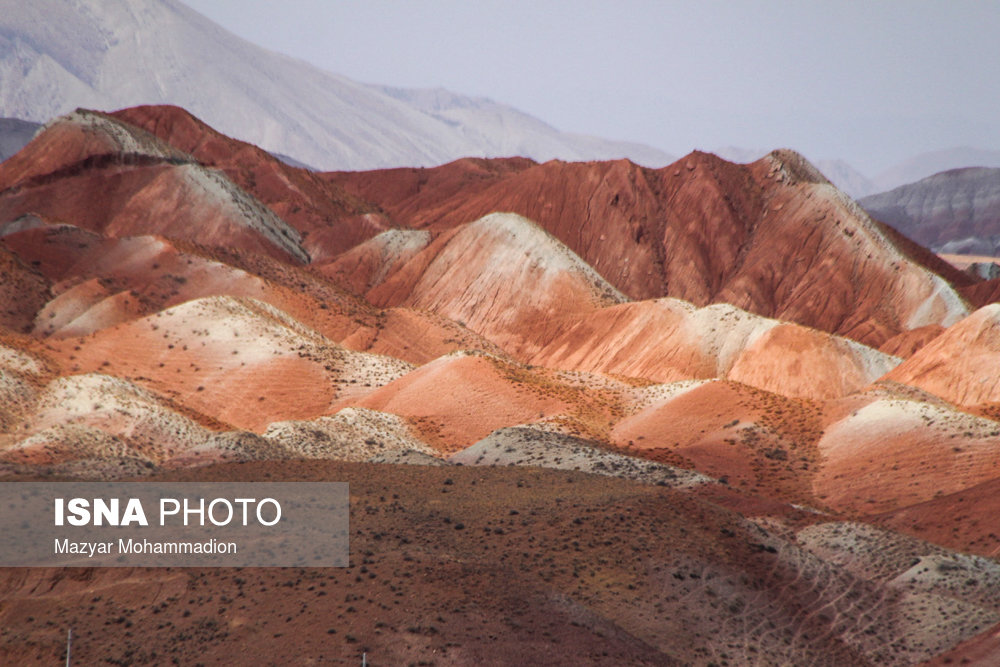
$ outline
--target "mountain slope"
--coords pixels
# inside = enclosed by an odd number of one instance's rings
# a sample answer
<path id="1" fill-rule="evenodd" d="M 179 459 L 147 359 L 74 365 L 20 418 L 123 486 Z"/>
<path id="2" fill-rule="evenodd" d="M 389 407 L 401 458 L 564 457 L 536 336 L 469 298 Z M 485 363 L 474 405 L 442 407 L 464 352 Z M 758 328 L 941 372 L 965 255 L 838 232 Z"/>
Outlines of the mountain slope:
<path id="1" fill-rule="evenodd" d="M 405 264 L 393 275 L 368 293 L 368 298 L 377 306 L 401 306 L 432 311 L 462 323 L 514 354 L 529 355 L 558 333 L 566 318 L 587 314 L 602 306 L 623 302 L 625 298 L 568 248 L 529 220 L 514 214 L 494 213 L 444 234 Z"/>
<path id="2" fill-rule="evenodd" d="M 814 480 L 814 492 L 828 505 L 842 511 L 872 513 L 895 510 L 930 500 L 940 494 L 955 493 L 1000 476 L 1000 424 L 993 420 L 976 417 L 943 404 L 872 394 L 844 400 L 839 406 L 828 405 L 829 420 L 817 445 L 824 461 Z"/>
<path id="3" fill-rule="evenodd" d="M 386 229 L 388 222 L 367 203 L 350 196 L 339 187 L 311 171 L 291 166 L 256 146 L 226 136 L 182 108 L 167 105 L 128 108 L 112 113 L 110 117 L 149 132 L 165 143 L 194 158 L 203 165 L 223 171 L 231 180 L 260 201 L 297 229 L 303 238 L 303 244 L 313 261 L 321 262 L 342 252 Z"/>
<path id="4" fill-rule="evenodd" d="M 80 373 L 102 369 L 129 378 L 185 406 L 239 427 L 260 430 L 270 422 L 291 418 L 306 419 L 326 414 L 335 399 L 364 393 L 406 373 L 413 367 L 397 359 L 347 350 L 270 305 L 250 299 L 216 296 L 189 301 L 145 318 L 106 328 L 85 339 L 67 339 L 50 345 Z"/>
<path id="5" fill-rule="evenodd" d="M 36 214 L 51 220 L 64 221 L 110 236 L 159 233 L 210 245 L 239 248 L 304 263 L 309 260 L 298 232 L 217 170 L 205 168 L 190 156 L 162 142 L 145 131 L 97 112 L 79 110 L 54 120 L 19 153 L 0 165 L 0 215 L 6 222 L 25 214 Z"/>
<path id="6" fill-rule="evenodd" d="M 389 93 L 269 51 L 238 38 L 176 0 L 83 0 L 79 2 L 1 0 L 0 5 L 0 114 L 42 122 L 80 106 L 108 110 L 141 104 L 168 103 L 183 106 L 222 131 L 321 168 L 370 168 L 401 165 L 434 165 L 467 155 L 496 156 L 514 151 L 538 158 L 586 159 L 631 156 L 653 165 L 666 164 L 670 157 L 651 148 L 564 134 L 529 116 L 493 102 L 450 95 L 455 101 L 445 115 L 429 112 L 418 98 L 407 102 L 406 97 L 427 97 L 419 91 Z"/>
<path id="7" fill-rule="evenodd" d="M 430 170 L 406 169 L 325 175 L 354 195 L 378 205 L 395 223 L 440 232 L 495 211 L 512 211 L 535 221 L 598 271 L 610 283 L 633 300 L 672 296 L 701 306 L 722 301 L 764 316 L 788 320 L 877 346 L 901 331 L 930 324 L 950 324 L 966 314 L 964 303 L 947 282 L 924 267 L 912 254 L 797 154 L 779 150 L 756 163 L 738 166 L 706 153 L 695 153 L 661 170 L 646 169 L 626 161 L 583 163 L 463 160 Z"/>
<path id="8" fill-rule="evenodd" d="M 564 326 L 562 333 L 531 359 L 532 363 L 550 367 L 637 377 L 662 383 L 680 380 L 725 378 L 788 396 L 818 399 L 836 398 L 859 390 L 891 370 L 899 361 L 852 341 L 794 324 L 778 322 L 742 311 L 723 303 L 696 309 L 684 301 L 666 298 L 607 307 Z"/>
<path id="9" fill-rule="evenodd" d="M 541 162 L 552 159 L 577 160 L 606 160 L 626 157 L 640 164 L 651 166 L 661 166 L 676 159 L 660 150 L 632 142 L 610 141 L 580 134 L 564 133 L 529 115 L 487 98 L 462 96 L 443 89 L 407 89 L 380 87 L 381 91 L 457 128 L 477 146 L 487 147 L 479 151 L 462 155 L 505 156 L 526 156 Z M 570 143 L 571 151 L 565 145 Z"/>

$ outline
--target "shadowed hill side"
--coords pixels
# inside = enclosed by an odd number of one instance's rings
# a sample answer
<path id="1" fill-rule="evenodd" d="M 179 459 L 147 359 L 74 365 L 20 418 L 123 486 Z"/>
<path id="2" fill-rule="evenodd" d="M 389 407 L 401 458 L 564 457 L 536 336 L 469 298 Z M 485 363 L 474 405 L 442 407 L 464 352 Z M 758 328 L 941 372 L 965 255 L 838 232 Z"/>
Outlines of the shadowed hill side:
<path id="1" fill-rule="evenodd" d="M 1000 278 L 980 282 L 962 289 L 962 295 L 972 304 L 980 307 L 992 303 L 1000 302 Z"/>
<path id="2" fill-rule="evenodd" d="M 525 664 L 543 659 L 546 664 L 720 665 L 747 654 L 763 664 L 813 664 L 821 667 L 918 664 L 998 624 L 998 566 L 890 533 L 785 507 L 786 524 L 766 515 L 759 522 L 682 491 L 603 476 L 535 468 L 403 466 L 320 462 L 260 462 L 158 474 L 157 481 L 301 481 L 344 480 L 352 485 L 350 567 L 289 569 L 8 569 L 0 583 L 1 659 L 14 664 L 56 662 L 66 638 L 34 619 L 48 618 L 82 636 L 74 660 L 127 660 L 154 652 L 161 661 L 224 663 L 243 650 L 266 662 L 330 660 L 353 664 L 362 649 L 373 663 L 408 664 L 429 658 L 444 664 Z M 121 631 L 127 621 L 143 633 Z M 215 603 L 224 595 L 235 601 Z"/>
<path id="3" fill-rule="evenodd" d="M 230 255 L 228 263 L 208 249 L 158 236 L 104 237 L 70 225 L 41 225 L 0 236 L 0 248 L 7 249 L 52 282 L 48 301 L 35 317 L 33 330 L 36 335 L 62 337 L 87 334 L 123 321 L 134 319 L 196 298 L 219 295 L 255 298 L 289 311 L 310 326 L 336 339 L 356 330 L 358 317 L 373 316 L 369 305 L 299 271 L 277 261 L 258 258 L 251 268 L 240 268 L 241 262 Z"/>
<path id="4" fill-rule="evenodd" d="M 35 317 L 44 306 L 49 297 L 50 281 L 34 267 L 30 266 L 15 253 L 0 245 L 0 321 L 0 326 L 15 332 L 24 333 L 31 331 Z"/>
<path id="5" fill-rule="evenodd" d="M 952 286 L 958 288 L 959 293 L 968 300 L 966 289 L 979 283 L 977 278 L 971 276 L 968 272 L 960 270 L 937 254 L 877 218 L 872 218 L 878 228 L 899 250 L 916 263 L 925 267 L 947 280 Z"/>

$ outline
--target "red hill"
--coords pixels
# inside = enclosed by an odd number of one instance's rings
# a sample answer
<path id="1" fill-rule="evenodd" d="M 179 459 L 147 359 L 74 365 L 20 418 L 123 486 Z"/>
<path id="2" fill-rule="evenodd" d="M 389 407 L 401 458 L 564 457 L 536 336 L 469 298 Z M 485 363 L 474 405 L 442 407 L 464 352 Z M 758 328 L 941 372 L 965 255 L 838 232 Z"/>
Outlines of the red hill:
<path id="1" fill-rule="evenodd" d="M 700 305 L 724 301 L 759 314 L 789 320 L 877 345 L 904 330 L 930 324 L 951 324 L 965 314 L 965 305 L 949 284 L 918 263 L 926 258 L 894 237 L 837 190 L 797 154 L 780 150 L 751 165 L 734 165 L 709 154 L 696 153 L 658 171 L 624 161 L 587 163 L 464 160 L 433 169 L 327 174 L 328 178 L 360 197 L 378 205 L 399 224 L 440 231 L 496 211 L 513 211 L 533 220 L 563 242 L 616 287 L 633 299 L 673 296 Z"/>
<path id="2" fill-rule="evenodd" d="M 42 133 L 10 160 L 0 165 L 0 219 L 7 221 L 31 212 L 51 221 L 68 223 L 109 236 L 125 236 L 154 233 L 194 241 L 211 246 L 239 248 L 293 262 L 307 262 L 310 258 L 300 244 L 300 235 L 272 211 L 237 186 L 220 171 L 204 167 L 189 156 L 157 139 L 151 134 L 103 114 L 80 110 L 51 122 Z"/>
<path id="3" fill-rule="evenodd" d="M 193 157 L 203 165 L 221 170 L 228 178 L 268 207 L 302 234 L 303 244 L 313 261 L 321 261 L 344 251 L 386 229 L 387 221 L 365 202 L 349 194 L 328 179 L 306 169 L 290 166 L 258 147 L 223 135 L 179 107 L 161 105 L 129 108 L 109 114 L 114 118 L 147 131 L 166 144 Z"/>

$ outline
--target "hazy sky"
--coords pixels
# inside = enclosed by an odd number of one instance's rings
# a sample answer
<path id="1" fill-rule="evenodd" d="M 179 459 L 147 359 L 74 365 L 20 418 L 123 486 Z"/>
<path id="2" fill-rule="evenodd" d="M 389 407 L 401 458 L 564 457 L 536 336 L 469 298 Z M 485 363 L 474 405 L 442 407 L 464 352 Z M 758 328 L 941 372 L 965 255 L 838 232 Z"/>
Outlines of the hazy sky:
<path id="1" fill-rule="evenodd" d="M 870 175 L 914 153 L 964 145 L 1000 150 L 1000 2 L 923 1 L 663 1 L 429 0 L 414 2 L 372 0 L 182 0 L 235 33 L 261 45 L 361 81 L 408 87 L 444 87 L 459 93 L 486 96 L 535 115 L 560 129 L 646 143 L 680 155 L 694 148 L 711 149 L 732 145 L 749 148 L 794 147 L 813 159 L 843 158 Z"/>

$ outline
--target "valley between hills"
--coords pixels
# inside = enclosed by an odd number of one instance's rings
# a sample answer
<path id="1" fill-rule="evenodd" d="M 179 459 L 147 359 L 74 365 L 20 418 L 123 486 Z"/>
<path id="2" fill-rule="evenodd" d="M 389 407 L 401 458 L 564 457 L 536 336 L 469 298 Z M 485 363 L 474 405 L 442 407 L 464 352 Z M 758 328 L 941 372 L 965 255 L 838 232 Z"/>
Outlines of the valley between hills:
<path id="1" fill-rule="evenodd" d="M 343 569 L 88 569 L 0 570 L 0 663 L 53 663 L 63 655 L 66 626 L 75 628 L 79 664 L 228 664 L 357 664 L 363 652 L 373 664 L 941 664 L 1000 660 L 1000 531 L 995 522 L 1000 486 L 1000 314 L 998 281 L 960 270 L 869 214 L 793 150 L 779 150 L 747 165 L 696 152 L 658 170 L 628 162 L 535 162 L 525 158 L 463 159 L 437 167 L 322 173 L 288 165 L 258 147 L 224 136 L 179 107 L 147 106 L 106 113 L 81 109 L 48 122 L 22 150 L 0 164 L 0 462 L 1 479 L 326 480 L 351 483 L 351 566 Z"/>

